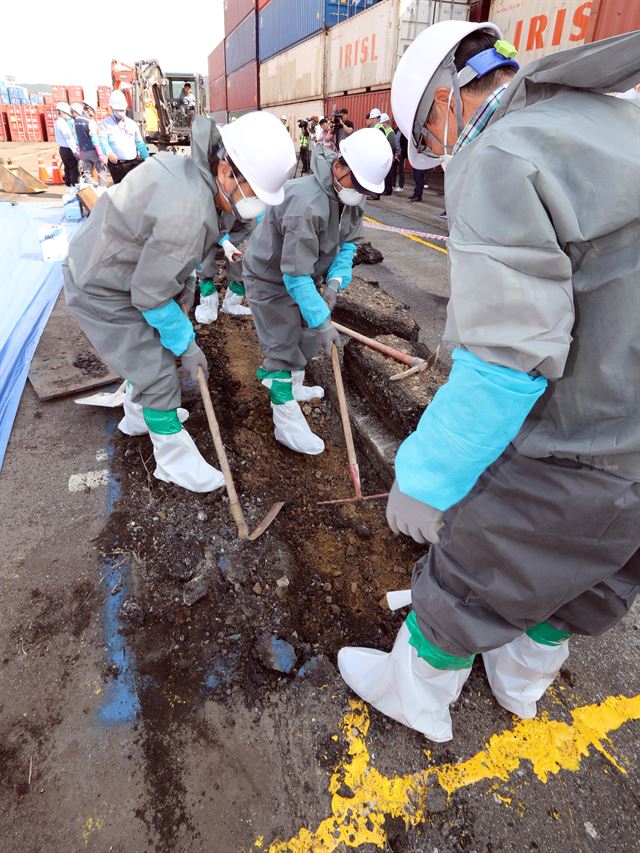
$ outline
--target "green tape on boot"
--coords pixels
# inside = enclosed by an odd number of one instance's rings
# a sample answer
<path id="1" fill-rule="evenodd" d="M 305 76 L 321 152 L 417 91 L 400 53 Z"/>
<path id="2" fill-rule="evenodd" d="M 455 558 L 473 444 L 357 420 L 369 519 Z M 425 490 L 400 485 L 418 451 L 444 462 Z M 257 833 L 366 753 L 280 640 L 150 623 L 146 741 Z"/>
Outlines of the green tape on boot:
<path id="1" fill-rule="evenodd" d="M 143 408 L 143 416 L 146 424 L 150 431 L 156 434 L 163 435 L 168 435 L 177 433 L 182 430 L 182 426 L 179 420 L 176 409 L 165 411 Z"/>
<path id="2" fill-rule="evenodd" d="M 560 645 L 564 642 L 571 636 L 571 632 L 563 631 L 557 629 L 547 621 L 544 621 L 527 630 L 526 633 L 530 638 L 541 645 L 552 646 L 556 646 Z"/>
<path id="3" fill-rule="evenodd" d="M 206 279 L 201 281 L 199 285 L 200 295 L 203 297 L 207 297 L 213 294 L 216 290 L 213 280 L 209 279 Z"/>
<path id="4" fill-rule="evenodd" d="M 468 658 L 456 657 L 441 650 L 429 641 L 423 634 L 418 625 L 415 611 L 410 611 L 405 623 L 410 633 L 410 645 L 414 647 L 419 657 L 423 658 L 434 668 L 440 670 L 454 670 L 469 669 L 473 665 L 475 654 Z"/>
<path id="5" fill-rule="evenodd" d="M 267 371 L 260 367 L 257 371 L 258 380 L 262 383 L 266 380 L 272 380 L 268 386 L 271 402 L 275 405 L 281 405 L 288 402 L 293 401 L 292 380 L 292 376 L 290 371 Z"/>
<path id="6" fill-rule="evenodd" d="M 239 296 L 244 297 L 246 293 L 244 284 L 232 280 L 229 284 L 228 289 L 233 293 Z"/>

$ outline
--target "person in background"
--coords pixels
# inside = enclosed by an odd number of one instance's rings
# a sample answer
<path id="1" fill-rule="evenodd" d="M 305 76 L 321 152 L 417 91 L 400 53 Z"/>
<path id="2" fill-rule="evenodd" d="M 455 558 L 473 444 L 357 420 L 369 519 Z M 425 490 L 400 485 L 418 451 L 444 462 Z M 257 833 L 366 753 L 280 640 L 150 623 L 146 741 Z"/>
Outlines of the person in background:
<path id="1" fill-rule="evenodd" d="M 323 147 L 335 152 L 337 151 L 337 148 L 331 122 L 326 116 L 321 118 L 316 131 L 316 143 Z"/>
<path id="2" fill-rule="evenodd" d="M 190 83 L 186 82 L 183 87 L 178 100 L 178 104 L 182 109 L 186 119 L 187 126 L 190 127 L 195 116 L 196 106 L 196 99 L 194 94 L 192 94 L 192 88 Z"/>
<path id="3" fill-rule="evenodd" d="M 366 126 L 371 128 L 372 127 L 376 127 L 380 120 L 381 112 L 378 108 L 374 108 L 370 110 L 370 111 L 366 119 Z"/>
<path id="4" fill-rule="evenodd" d="M 70 106 L 65 102 L 56 103 L 57 116 L 54 126 L 55 140 L 59 147 L 59 154 L 64 167 L 64 181 L 66 186 L 70 187 L 76 185 L 79 181 L 78 159 L 75 153 L 78 147 L 75 135 L 75 130 Z"/>
<path id="5" fill-rule="evenodd" d="M 149 156 L 148 149 L 142 138 L 138 124 L 126 116 L 126 100 L 124 95 L 120 90 L 115 90 L 111 93 L 110 100 L 111 115 L 99 123 L 98 133 L 101 149 L 107 159 L 107 165 L 114 184 L 120 183 L 127 174 Z"/>
<path id="6" fill-rule="evenodd" d="M 348 118 L 348 108 L 343 108 L 339 110 L 337 121 L 338 125 L 337 140 L 338 147 L 341 141 L 346 138 L 354 132 L 354 125 Z"/>
<path id="7" fill-rule="evenodd" d="M 390 118 L 387 113 L 381 113 L 376 129 L 380 130 L 385 136 L 390 147 L 392 155 L 392 162 L 385 180 L 384 196 L 388 196 L 392 194 L 393 185 L 395 181 L 396 163 L 397 163 L 396 154 L 395 134 L 391 126 Z"/>
<path id="8" fill-rule="evenodd" d="M 290 129 L 287 118 L 284 114 L 280 118 L 280 119 L 287 132 L 290 133 Z"/>
<path id="9" fill-rule="evenodd" d="M 301 123 L 299 139 L 300 137 L 300 159 L 302 168 L 301 173 L 303 175 L 309 173 L 310 167 L 310 147 L 309 149 L 310 137 L 309 122 L 305 120 Z"/>
<path id="10" fill-rule="evenodd" d="M 408 140 L 399 127 L 396 129 L 396 142 L 397 164 L 397 182 L 398 186 L 394 187 L 394 191 L 399 192 L 403 191 L 405 184 L 405 174 L 406 162 L 408 154 Z"/>
<path id="11" fill-rule="evenodd" d="M 93 177 L 93 169 L 95 168 L 98 178 L 98 185 L 106 188 L 106 155 L 104 155 L 100 146 L 96 121 L 91 115 L 91 107 L 76 102 L 71 105 L 71 112 L 74 120 L 75 134 L 78 145 L 78 155 L 81 162 L 82 178 L 85 182 L 95 186 L 96 182 Z"/>
<path id="12" fill-rule="evenodd" d="M 413 167 L 414 189 L 412 196 L 407 200 L 410 202 L 422 202 L 422 196 L 425 189 L 428 189 L 428 185 L 426 182 L 426 170 Z"/>

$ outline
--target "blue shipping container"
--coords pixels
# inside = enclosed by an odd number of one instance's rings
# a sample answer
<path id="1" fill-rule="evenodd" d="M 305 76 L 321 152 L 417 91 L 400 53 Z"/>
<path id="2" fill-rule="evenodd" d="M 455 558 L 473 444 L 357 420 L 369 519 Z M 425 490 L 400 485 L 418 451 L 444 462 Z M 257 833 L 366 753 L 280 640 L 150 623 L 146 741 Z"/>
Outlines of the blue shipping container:
<path id="1" fill-rule="evenodd" d="M 308 38 L 325 27 L 325 0 L 271 0 L 259 13 L 258 35 L 259 57 L 261 62 Z"/>
<path id="2" fill-rule="evenodd" d="M 251 12 L 225 39 L 225 62 L 227 75 L 246 65 L 256 59 L 256 19 L 255 12 Z"/>
<path id="3" fill-rule="evenodd" d="M 325 27 L 330 28 L 354 16 L 355 15 L 368 9 L 381 0 L 326 0 L 325 13 Z"/>

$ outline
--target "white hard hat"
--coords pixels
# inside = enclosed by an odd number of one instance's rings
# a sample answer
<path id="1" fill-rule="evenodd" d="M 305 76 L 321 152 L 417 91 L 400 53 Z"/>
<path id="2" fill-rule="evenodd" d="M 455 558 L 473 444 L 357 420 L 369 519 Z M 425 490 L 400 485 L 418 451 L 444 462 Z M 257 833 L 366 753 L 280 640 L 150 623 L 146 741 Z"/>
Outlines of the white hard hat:
<path id="1" fill-rule="evenodd" d="M 284 199 L 284 184 L 289 178 L 296 164 L 296 154 L 292 139 L 282 123 L 274 114 L 263 111 L 246 113 L 234 122 L 220 127 L 222 141 L 227 153 L 250 184 L 257 197 L 269 205 L 280 205 Z"/>
<path id="2" fill-rule="evenodd" d="M 452 87 L 451 62 L 458 45 L 465 37 L 478 30 L 494 31 L 498 40 L 502 37 L 500 29 L 491 22 L 474 23 L 461 21 L 447 20 L 428 27 L 410 44 L 400 60 L 392 82 L 391 103 L 395 120 L 408 141 L 408 153 L 411 166 L 420 169 L 428 169 L 438 165 L 438 160 L 417 151 L 414 135 L 414 125 L 419 106 L 426 119 L 431 107 L 435 90 L 440 86 Z"/>
<path id="3" fill-rule="evenodd" d="M 281 115 L 281 120 L 285 120 L 288 118 L 284 115 Z"/>
<path id="4" fill-rule="evenodd" d="M 78 115 L 82 115 L 83 111 L 83 104 L 78 102 L 73 102 L 70 106 L 71 111 L 77 113 Z"/>
<path id="5" fill-rule="evenodd" d="M 56 110 L 70 116 L 71 114 L 71 109 L 68 103 L 64 102 L 58 102 L 56 105 Z"/>
<path id="6" fill-rule="evenodd" d="M 380 122 L 383 123 L 389 121 L 389 115 L 386 113 L 382 113 L 380 116 Z"/>
<path id="7" fill-rule="evenodd" d="M 97 108 L 96 104 L 90 100 L 84 99 L 82 104 L 86 107 L 88 107 L 94 111 L 92 112 L 96 112 Z"/>
<path id="8" fill-rule="evenodd" d="M 124 94 L 121 90 L 116 89 L 111 92 L 109 101 L 109 105 L 112 110 L 126 110 L 128 105 L 126 98 Z"/>
<path id="9" fill-rule="evenodd" d="M 369 118 L 378 118 L 382 115 L 381 114 L 380 110 L 377 108 L 373 108 L 369 113 Z"/>
<path id="10" fill-rule="evenodd" d="M 391 167 L 393 158 L 389 144 L 384 135 L 375 128 L 364 128 L 353 133 L 341 141 L 339 145 L 340 153 L 347 163 L 358 183 L 364 188 L 373 193 L 381 193 L 384 189 L 384 180 Z"/>

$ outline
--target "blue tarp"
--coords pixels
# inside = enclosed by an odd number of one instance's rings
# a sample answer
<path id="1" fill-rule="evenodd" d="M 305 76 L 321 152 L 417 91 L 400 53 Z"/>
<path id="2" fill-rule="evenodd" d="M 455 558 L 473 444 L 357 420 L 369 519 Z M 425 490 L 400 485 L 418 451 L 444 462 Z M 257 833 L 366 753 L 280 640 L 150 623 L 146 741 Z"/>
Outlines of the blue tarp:
<path id="1" fill-rule="evenodd" d="M 3 462 L 6 448 L 34 352 L 62 286 L 61 264 L 42 261 L 38 238 L 38 228 L 44 224 L 57 224 L 63 220 L 62 204 L 20 203 L 0 202 L 0 469 Z M 69 238 L 76 227 L 76 223 L 66 223 Z"/>

